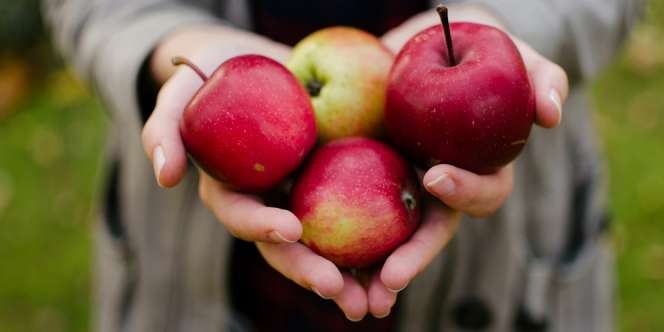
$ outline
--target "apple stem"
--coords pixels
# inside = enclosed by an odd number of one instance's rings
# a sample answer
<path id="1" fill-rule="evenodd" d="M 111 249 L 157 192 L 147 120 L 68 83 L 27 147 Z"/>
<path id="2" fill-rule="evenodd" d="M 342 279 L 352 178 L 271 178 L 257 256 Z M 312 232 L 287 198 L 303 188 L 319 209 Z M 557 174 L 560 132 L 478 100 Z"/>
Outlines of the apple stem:
<path id="1" fill-rule="evenodd" d="M 454 54 L 452 39 L 450 30 L 450 26 L 448 16 L 448 8 L 441 4 L 436 7 L 436 11 L 437 11 L 440 17 L 444 32 L 445 38 L 445 42 L 447 47 L 448 55 L 448 59 L 451 67 L 457 64 Z"/>
<path id="2" fill-rule="evenodd" d="M 189 60 L 183 57 L 179 56 L 174 56 L 171 60 L 172 64 L 175 66 L 181 65 L 185 65 L 187 66 L 195 72 L 204 82 L 208 80 L 208 76 L 197 66 L 194 64 Z"/>

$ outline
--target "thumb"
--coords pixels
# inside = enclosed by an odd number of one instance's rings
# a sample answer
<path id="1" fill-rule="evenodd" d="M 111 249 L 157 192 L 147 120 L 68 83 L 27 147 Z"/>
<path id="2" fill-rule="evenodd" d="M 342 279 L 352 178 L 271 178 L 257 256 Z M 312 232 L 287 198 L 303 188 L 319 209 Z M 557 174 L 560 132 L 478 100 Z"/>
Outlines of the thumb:
<path id="1" fill-rule="evenodd" d="M 183 112 L 188 102 L 202 84 L 201 80 L 187 68 L 177 69 L 175 74 L 163 85 L 158 96 L 156 106 L 143 129 L 142 136 L 144 151 L 153 164 L 155 177 L 159 185 L 163 187 L 172 187 L 178 184 L 186 172 L 187 162 L 186 151 L 179 132 L 179 123 Z"/>
<path id="2" fill-rule="evenodd" d="M 515 42 L 523 58 L 532 82 L 535 93 L 536 105 L 536 123 L 545 128 L 554 128 L 559 124 L 562 118 L 562 107 L 567 97 L 569 88 L 568 78 L 564 70 L 557 64 L 547 59 L 523 42 L 515 38 Z"/>

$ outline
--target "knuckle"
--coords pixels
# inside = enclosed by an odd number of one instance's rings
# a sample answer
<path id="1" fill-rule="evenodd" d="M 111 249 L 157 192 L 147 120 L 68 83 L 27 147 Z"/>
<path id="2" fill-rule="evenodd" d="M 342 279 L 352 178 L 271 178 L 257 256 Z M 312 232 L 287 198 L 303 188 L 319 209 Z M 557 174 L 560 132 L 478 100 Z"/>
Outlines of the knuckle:
<path id="1" fill-rule="evenodd" d="M 567 75 L 565 71 L 561 66 L 556 63 L 551 62 L 552 66 L 552 70 L 553 70 L 555 74 L 566 79 Z"/>
<path id="2" fill-rule="evenodd" d="M 232 236 L 239 239 L 244 239 L 239 231 L 240 230 L 234 229 L 236 228 L 231 225 L 233 224 L 226 224 L 222 221 L 220 220 L 221 223 L 224 224 L 224 225 L 226 229 L 229 233 Z"/>
<path id="3" fill-rule="evenodd" d="M 474 218 L 478 219 L 482 219 L 487 218 L 494 214 L 502 205 L 504 201 L 507 196 L 499 198 L 495 200 L 489 201 L 483 204 L 475 205 L 475 208 L 467 212 L 468 215 Z"/>
<path id="4" fill-rule="evenodd" d="M 266 218 L 267 213 L 268 214 L 267 208 L 263 207 L 260 208 L 252 209 L 250 213 L 246 215 L 244 219 L 246 219 L 244 223 L 247 225 L 261 225 Z"/>
<path id="5" fill-rule="evenodd" d="M 567 74 L 560 66 L 556 64 L 554 70 L 554 74 L 560 79 L 563 86 L 561 87 L 566 89 L 568 84 L 568 78 Z"/>
<path id="6" fill-rule="evenodd" d="M 454 204 L 456 208 L 462 211 L 467 212 L 474 210 L 475 207 L 482 205 L 481 198 L 479 194 L 473 190 L 469 190 L 469 188 L 463 188 L 463 190 L 459 190 L 459 194 L 456 196 Z"/>
<path id="7" fill-rule="evenodd" d="M 143 144 L 147 147 L 151 142 L 152 137 L 153 135 L 154 127 L 153 122 L 152 117 L 148 119 L 141 132 L 141 137 Z"/>
<path id="8" fill-rule="evenodd" d="M 474 218 L 481 219 L 489 217 L 497 211 L 504 201 L 507 195 L 501 194 L 494 198 L 481 201 L 477 200 L 474 202 L 466 213 Z"/>

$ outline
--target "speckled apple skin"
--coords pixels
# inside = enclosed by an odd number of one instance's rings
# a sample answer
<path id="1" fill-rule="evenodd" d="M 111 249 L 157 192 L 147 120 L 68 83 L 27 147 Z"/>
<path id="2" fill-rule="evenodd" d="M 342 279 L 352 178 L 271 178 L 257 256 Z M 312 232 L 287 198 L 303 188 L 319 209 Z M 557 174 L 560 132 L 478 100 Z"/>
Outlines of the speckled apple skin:
<path id="1" fill-rule="evenodd" d="M 341 267 L 352 268 L 362 268 L 381 262 L 398 246 L 408 239 L 419 224 L 420 214 L 420 196 L 416 178 L 413 169 L 398 153 L 382 143 L 366 138 L 345 138 L 328 143 L 316 151 L 308 162 L 293 188 L 291 205 L 293 213 L 301 220 L 303 227 L 302 242 L 314 251 Z M 404 197 L 412 198 L 411 204 L 406 204 Z"/>
<path id="2" fill-rule="evenodd" d="M 354 136 L 377 136 L 382 133 L 383 128 L 385 93 L 388 77 L 395 56 L 378 38 L 364 31 L 349 27 L 330 27 L 313 33 L 299 42 L 294 48 L 287 66 L 304 86 L 314 77 L 321 81 L 323 85 L 319 95 L 311 97 L 316 117 L 318 132 L 321 142 L 327 142 L 338 138 Z"/>
<path id="3" fill-rule="evenodd" d="M 469 23 L 455 23 L 450 25 L 457 66 L 450 67 L 442 29 L 440 25 L 430 27 L 412 37 L 398 54 L 391 71 L 386 96 L 386 128 L 391 141 L 412 157 L 423 167 L 441 163 L 451 164 L 481 174 L 493 173 L 516 158 L 526 143 L 535 117 L 535 96 L 523 61 L 514 43 L 504 32 L 489 26 Z"/>
<path id="4" fill-rule="evenodd" d="M 273 60 L 259 55 L 244 55 L 232 58 L 221 64 L 188 104 L 181 118 L 180 133 L 188 153 L 208 174 L 240 191 L 259 192 L 272 188 L 297 168 L 316 142 L 315 120 L 311 103 L 308 95 L 295 78 L 284 66 Z"/>

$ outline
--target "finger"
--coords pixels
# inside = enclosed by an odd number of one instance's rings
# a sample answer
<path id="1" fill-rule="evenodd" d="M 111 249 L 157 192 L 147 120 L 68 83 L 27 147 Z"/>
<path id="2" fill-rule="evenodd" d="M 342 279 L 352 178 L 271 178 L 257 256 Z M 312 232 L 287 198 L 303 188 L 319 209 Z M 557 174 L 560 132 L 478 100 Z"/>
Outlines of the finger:
<path id="1" fill-rule="evenodd" d="M 187 165 L 186 152 L 179 131 L 179 124 L 181 116 L 188 102 L 201 84 L 200 80 L 195 77 L 193 73 L 182 71 L 187 69 L 179 69 L 163 86 L 160 90 L 155 108 L 151 114 L 142 131 L 142 140 L 145 152 L 152 162 L 156 180 L 161 187 L 173 187 L 181 180 L 185 173 Z"/>
<path id="2" fill-rule="evenodd" d="M 298 241 L 302 233 L 302 225 L 295 215 L 287 210 L 266 206 L 257 198 L 253 196 L 237 193 L 226 188 L 222 184 L 201 171 L 199 183 L 199 197 L 233 236 L 248 241 L 262 241 L 276 243 L 292 243 Z"/>
<path id="3" fill-rule="evenodd" d="M 425 269 L 451 238 L 457 229 L 458 223 L 460 217 L 459 213 L 448 208 L 437 202 L 432 202 L 424 218 L 423 223 L 408 241 L 396 249 L 386 260 L 380 273 L 380 278 L 383 284 L 392 292 L 396 293 L 404 289 L 412 279 Z"/>
<path id="4" fill-rule="evenodd" d="M 496 173 L 487 175 L 479 175 L 450 165 L 442 164 L 433 167 L 424 175 L 423 182 L 426 190 L 441 201 L 450 207 L 477 218 L 487 217 L 496 211 L 504 202 L 512 191 L 513 185 L 513 168 L 512 164 L 505 166 Z"/>
<path id="5" fill-rule="evenodd" d="M 403 33 L 401 29 L 395 29 L 388 32 L 381 38 L 381 42 L 394 54 L 398 54 L 398 53 L 406 42 L 413 36 L 408 34 Z"/>
<path id="6" fill-rule="evenodd" d="M 523 58 L 530 77 L 532 82 L 536 100 L 536 123 L 545 128 L 552 128 L 557 126 L 560 122 L 562 118 L 562 107 L 568 95 L 568 79 L 564 70 L 558 65 L 545 58 L 529 46 L 516 38 L 515 41 Z"/>
<path id="7" fill-rule="evenodd" d="M 380 279 L 380 274 L 376 273 L 372 276 L 368 291 L 369 312 L 376 318 L 382 318 L 386 317 L 390 314 L 391 310 L 397 299 L 397 293 L 389 290 L 387 288 Z"/>
<path id="8" fill-rule="evenodd" d="M 324 299 L 330 299 L 340 295 L 346 287 L 341 273 L 333 263 L 316 254 L 301 243 L 285 244 L 276 244 L 261 242 L 256 242 L 256 246 L 269 265 L 287 278 L 293 281 L 302 287 L 313 291 Z"/>
<path id="9" fill-rule="evenodd" d="M 343 289 L 334 299 L 335 302 L 344 313 L 347 319 L 354 322 L 362 320 L 365 316 L 368 310 L 368 300 L 366 291 L 354 277 L 347 273 L 343 273 Z"/>
<path id="10" fill-rule="evenodd" d="M 432 25 L 440 23 L 438 15 L 431 11 L 432 12 L 427 11 L 412 17 L 398 26 L 385 33 L 381 38 L 382 43 L 396 55 L 406 43 L 417 33 Z"/>

